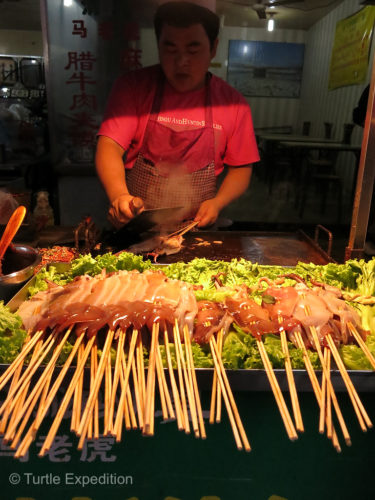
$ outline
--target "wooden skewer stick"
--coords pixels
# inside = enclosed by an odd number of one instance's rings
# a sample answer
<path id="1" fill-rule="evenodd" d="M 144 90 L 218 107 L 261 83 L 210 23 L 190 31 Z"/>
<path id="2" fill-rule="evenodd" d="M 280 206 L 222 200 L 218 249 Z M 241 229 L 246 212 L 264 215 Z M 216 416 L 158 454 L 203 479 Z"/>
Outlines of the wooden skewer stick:
<path id="1" fill-rule="evenodd" d="M 37 331 L 33 336 L 30 341 L 24 343 L 23 347 L 20 353 L 17 357 L 9 366 L 0 378 L 0 391 L 1 391 L 15 371 L 16 371 L 19 366 L 23 364 L 24 360 L 36 343 L 44 333 L 43 331 Z"/>
<path id="2" fill-rule="evenodd" d="M 24 359 L 17 368 L 14 373 L 11 381 L 10 390 L 12 390 L 16 386 L 21 375 L 24 363 Z M 3 417 L 0 423 L 0 434 L 4 434 L 6 430 L 8 418 L 10 414 L 9 408 L 4 413 Z M 17 408 L 22 408 L 23 403 L 28 391 L 28 389 L 24 391 L 24 393 L 20 399 L 15 411 L 14 414 L 17 414 Z M 25 348 L 30 339 L 29 335 L 28 335 L 22 347 L 22 352 Z M 35 349 L 34 352 L 35 354 Z"/>
<path id="3" fill-rule="evenodd" d="M 190 230 L 198 224 L 198 221 L 194 221 L 190 223 L 176 231 L 169 234 L 167 236 L 168 239 L 172 237 L 173 236 L 181 236 Z"/>
<path id="4" fill-rule="evenodd" d="M 114 334 L 114 330 L 109 330 L 106 339 L 102 352 L 93 387 L 90 391 L 89 397 L 86 404 L 78 430 L 78 435 L 81 435 L 78 445 L 78 449 L 82 449 L 83 445 L 85 439 L 90 418 L 95 404 L 95 400 L 97 400 L 97 396 L 102 380 L 105 368 L 107 356 L 110 354 L 110 349 L 112 341 Z"/>
<path id="5" fill-rule="evenodd" d="M 216 411 L 216 423 L 220 423 L 221 419 L 221 393 L 220 384 L 218 383 L 216 370 L 214 370 L 213 376 L 213 380 L 211 396 L 210 409 L 209 423 L 212 424 L 215 422 L 215 409 Z M 217 335 L 217 345 L 220 358 L 221 357 L 223 334 L 222 330 L 220 330 Z"/>
<path id="6" fill-rule="evenodd" d="M 331 382 L 330 375 L 324 362 L 324 359 L 315 327 L 310 326 L 310 331 L 314 341 L 315 346 L 314 346 L 318 354 L 322 367 L 323 373 L 326 377 L 327 389 L 330 393 L 332 400 L 340 425 L 346 443 L 349 447 L 351 445 L 351 441 L 350 436 L 339 406 L 336 395 Z"/>
<path id="7" fill-rule="evenodd" d="M 204 423 L 203 415 L 198 387 L 195 370 L 193 357 L 191 345 L 190 333 L 188 329 L 187 325 L 185 325 L 184 330 L 184 334 L 185 350 L 187 355 L 188 367 L 190 372 L 190 376 L 192 380 L 192 384 L 198 416 L 200 435 L 202 439 L 206 439 L 206 433 Z"/>
<path id="8" fill-rule="evenodd" d="M 18 424 L 27 410 L 29 406 L 34 401 L 34 405 L 38 398 L 33 399 L 37 394 L 39 398 L 39 396 L 44 386 L 51 378 L 55 365 L 64 345 L 70 334 L 71 329 L 69 329 L 56 347 L 52 356 L 50 360 L 45 369 L 34 386 L 31 392 L 23 406 L 18 412 L 13 421 L 11 427 L 8 427 L 8 431 L 6 437 L 6 438 L 12 436 Z M 11 412 L 17 403 L 17 395 L 11 403 L 9 409 Z"/>
<path id="9" fill-rule="evenodd" d="M 252 451 L 246 435 L 230 386 L 222 361 L 218 354 L 217 344 L 213 335 L 212 337 L 211 335 L 210 342 L 211 351 L 221 390 L 234 436 L 238 450 L 242 450 L 244 447 L 247 452 Z"/>
<path id="10" fill-rule="evenodd" d="M 296 427 L 297 431 L 304 432 L 304 427 L 300 407 L 296 387 L 289 352 L 287 341 L 286 333 L 284 329 L 281 329 L 280 334 L 281 342 L 283 353 L 285 357 L 285 367 L 288 383 L 292 406 Z"/>
<path id="11" fill-rule="evenodd" d="M 190 413 L 192 420 L 192 426 L 196 437 L 199 437 L 199 429 L 198 420 L 194 395 L 193 390 L 189 376 L 186 362 L 184 353 L 182 348 L 181 339 L 180 333 L 177 321 L 174 328 L 175 334 L 175 342 L 179 351 L 180 358 L 185 385 L 189 406 Z"/>
<path id="12" fill-rule="evenodd" d="M 172 391 L 174 402 L 176 416 L 177 422 L 177 426 L 179 430 L 184 430 L 183 417 L 181 403 L 178 391 L 177 385 L 174 374 L 173 369 L 169 344 L 168 334 L 166 330 L 164 332 L 164 342 L 166 354 L 169 375 Z"/>
<path id="13" fill-rule="evenodd" d="M 129 411 L 130 420 L 131 424 L 131 428 L 136 429 L 138 428 L 138 426 L 136 418 L 134 409 L 133 400 L 129 385 L 127 387 L 126 399 L 127 397 L 127 403 Z"/>
<path id="14" fill-rule="evenodd" d="M 153 407 L 153 403 L 155 396 L 154 389 L 155 391 L 155 382 L 156 360 L 156 348 L 158 340 L 159 330 L 159 323 L 154 323 L 153 326 L 151 336 L 151 345 L 149 354 L 149 358 L 147 376 L 146 394 L 145 409 L 145 417 L 143 433 L 145 435 L 151 435 L 152 429 L 152 422 L 154 419 Z"/>
<path id="15" fill-rule="evenodd" d="M 317 378 L 305 345 L 300 332 L 295 332 L 296 341 L 299 349 L 301 349 L 303 353 L 303 357 L 306 369 L 318 404 L 319 408 L 321 408 L 322 402 L 322 393 L 319 382 Z M 332 429 L 332 441 L 333 445 L 338 452 L 341 452 L 341 449 L 335 429 L 332 423 L 332 418 L 330 424 L 326 420 L 327 429 L 331 427 Z"/>
<path id="16" fill-rule="evenodd" d="M 157 348 L 157 368 L 159 373 L 158 378 L 162 384 L 167 413 L 166 414 L 166 419 L 174 419 L 176 418 L 171 399 L 168 386 L 166 380 L 160 349 L 160 345 L 158 343 Z"/>
<path id="17" fill-rule="evenodd" d="M 175 352 L 177 367 L 178 379 L 179 383 L 180 397 L 182 410 L 183 422 L 185 433 L 190 433 L 190 426 L 189 417 L 187 409 L 187 404 L 184 385 L 184 378 L 183 378 L 180 354 L 180 351 L 178 347 L 177 337 L 177 333 L 175 327 L 173 330 Z"/>
<path id="18" fill-rule="evenodd" d="M 93 435 L 94 439 L 99 439 L 99 411 L 98 392 L 95 398 L 95 401 L 93 411 Z M 92 361 L 94 365 L 93 373 L 95 378 L 98 370 L 98 355 L 97 342 L 95 342 L 93 346 L 93 354 Z M 110 361 L 110 349 L 109 349 L 107 357 L 104 364 L 104 375 L 107 368 L 108 358 Z M 100 385 L 99 388 L 100 390 Z"/>
<path id="19" fill-rule="evenodd" d="M 373 368 L 374 370 L 375 368 L 375 359 L 364 340 L 363 340 L 361 336 L 357 330 L 351 322 L 347 322 L 349 323 L 347 325 L 351 333 L 363 351 L 370 363 Z"/>
<path id="20" fill-rule="evenodd" d="M 114 370 L 112 387 L 111 392 L 107 423 L 104 429 L 104 435 L 108 435 L 112 431 L 113 427 L 113 420 L 115 403 L 117 390 L 120 376 L 121 366 L 121 359 L 124 348 L 124 344 L 126 336 L 126 332 L 120 330 L 119 332 L 117 348 L 117 352 Z"/>
<path id="21" fill-rule="evenodd" d="M 331 375 L 327 365 L 328 358 L 327 355 L 327 348 L 324 348 L 324 356 L 323 354 L 324 363 L 328 370 L 322 372 L 321 395 L 321 401 L 319 421 L 319 433 L 324 434 L 324 427 L 327 414 L 326 413 L 326 406 L 329 399 L 330 401 L 330 392 L 328 388 L 327 375 Z M 328 427 L 327 429 L 327 436 L 328 434 Z"/>
<path id="22" fill-rule="evenodd" d="M 332 407 L 331 402 L 332 400 L 328 385 L 326 380 L 326 390 L 327 394 L 326 403 L 326 415 L 327 435 L 328 439 L 332 439 L 333 432 L 332 413 Z M 325 348 L 324 352 L 324 356 L 325 362 L 327 368 L 327 372 L 330 376 L 331 372 L 331 352 L 329 348 Z"/>
<path id="23" fill-rule="evenodd" d="M 121 368 L 124 371 L 120 373 L 120 378 L 122 389 L 117 412 L 116 417 L 113 428 L 113 433 L 116 437 L 117 442 L 121 441 L 122 424 L 124 412 L 127 405 L 127 392 L 128 384 L 132 361 L 135 350 L 135 346 L 137 341 L 138 331 L 134 328 L 132 335 L 129 348 L 127 361 L 125 367 L 125 354 L 124 350 L 122 351 Z M 123 376 L 121 375 L 123 372 Z"/>
<path id="24" fill-rule="evenodd" d="M 105 378 L 104 401 L 104 429 L 108 428 L 108 421 L 110 402 L 112 383 L 112 372 L 111 355 L 109 355 L 107 359 L 107 362 L 105 372 Z"/>
<path id="25" fill-rule="evenodd" d="M 55 341 L 55 335 L 51 334 L 47 340 L 46 340 L 38 353 L 39 356 L 35 359 L 33 363 L 30 363 L 18 381 L 16 385 L 8 394 L 7 398 L 3 403 L 0 409 L 0 414 L 2 414 L 5 410 L 8 405 L 13 399 L 16 393 L 20 394 L 26 387 L 29 384 L 32 377 L 52 347 Z"/>
<path id="26" fill-rule="evenodd" d="M 292 440 L 298 439 L 298 436 L 291 418 L 283 396 L 279 385 L 270 362 L 262 340 L 256 340 L 256 341 L 269 382 L 277 404 L 285 427 L 289 438 Z"/>
<path id="27" fill-rule="evenodd" d="M 306 369 L 319 407 L 320 408 L 322 404 L 322 393 L 319 382 L 317 378 L 305 345 L 300 332 L 295 332 L 295 336 L 297 341 L 298 348 L 302 350 L 303 354 L 303 357 Z M 338 439 L 337 434 L 332 423 L 332 418 L 330 424 L 326 421 L 327 429 L 332 428 L 332 441 L 335 448 L 338 452 L 341 452 L 341 448 Z"/>
<path id="28" fill-rule="evenodd" d="M 74 358 L 78 348 L 84 337 L 84 332 L 77 339 L 73 348 L 62 368 L 49 393 L 48 394 L 42 409 L 37 415 L 33 423 L 30 427 L 18 449 L 15 456 L 19 457 L 25 455 L 37 431 L 41 424 L 43 419 L 54 399 L 63 379 L 71 364 Z M 43 447 L 47 446 L 44 451 L 50 447 L 70 400 L 77 382 L 79 374 L 79 369 L 83 369 L 91 348 L 89 344 L 86 355 L 82 357 L 81 365 L 77 365 L 76 371 L 68 388 L 54 420 L 44 443 Z"/>
<path id="29" fill-rule="evenodd" d="M 343 362 L 340 356 L 336 346 L 330 334 L 326 335 L 326 336 L 331 352 L 338 367 L 345 384 L 359 422 L 361 428 L 364 432 L 367 431 L 366 425 L 370 428 L 372 427 L 372 423 L 365 409 L 353 384 L 350 378 Z"/>
<path id="30" fill-rule="evenodd" d="M 144 367 L 143 350 L 142 336 L 138 335 L 136 347 L 136 355 L 137 367 L 139 387 L 140 402 L 142 409 L 143 420 L 144 420 L 145 402 L 146 394 L 145 371 Z"/>
<path id="31" fill-rule="evenodd" d="M 139 373 L 137 373 L 136 363 L 137 351 L 136 352 L 136 356 L 134 357 L 133 355 L 132 364 L 132 372 L 134 387 L 134 394 L 136 403 L 137 411 L 139 426 L 142 430 L 144 424 L 143 415 L 144 407 L 143 409 L 143 404 L 140 392 L 140 386 L 139 377 L 140 377 Z"/>
<path id="32" fill-rule="evenodd" d="M 166 401 L 166 393 L 168 390 L 163 383 L 162 376 L 164 375 L 163 370 L 161 355 L 158 341 L 156 347 L 155 360 L 156 372 L 158 383 L 159 392 L 162 415 L 164 420 L 168 420 L 169 416 Z"/>
<path id="33" fill-rule="evenodd" d="M 71 426 L 70 428 L 72 432 L 76 433 L 78 429 L 81 417 L 82 405 L 82 397 L 84 377 L 84 371 L 82 371 L 81 375 L 77 383 L 74 393 L 72 412 L 71 421 Z M 78 349 L 77 360 L 77 365 L 79 365 L 83 355 L 84 351 L 84 346 L 81 342 Z"/>

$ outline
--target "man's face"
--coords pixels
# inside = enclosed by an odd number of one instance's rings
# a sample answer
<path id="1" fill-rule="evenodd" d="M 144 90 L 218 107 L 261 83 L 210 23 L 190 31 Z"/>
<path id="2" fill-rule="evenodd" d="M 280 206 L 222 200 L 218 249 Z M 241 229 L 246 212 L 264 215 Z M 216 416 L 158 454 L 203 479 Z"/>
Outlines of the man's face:
<path id="1" fill-rule="evenodd" d="M 217 39 L 211 49 L 209 39 L 202 25 L 197 23 L 186 28 L 179 28 L 164 24 L 160 36 L 158 44 L 160 62 L 165 75 L 168 81 L 173 88 L 179 92 L 185 92 L 201 88 L 205 83 L 206 74 L 211 60 L 216 55 Z"/>

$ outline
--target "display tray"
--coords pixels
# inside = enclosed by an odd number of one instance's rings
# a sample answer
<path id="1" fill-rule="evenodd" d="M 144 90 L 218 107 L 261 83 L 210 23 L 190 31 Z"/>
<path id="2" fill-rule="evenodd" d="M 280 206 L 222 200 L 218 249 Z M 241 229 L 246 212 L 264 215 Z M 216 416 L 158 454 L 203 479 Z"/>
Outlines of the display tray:
<path id="1" fill-rule="evenodd" d="M 266 371 L 262 369 L 240 369 L 236 370 L 226 370 L 232 390 L 236 391 L 263 392 L 271 390 Z M 370 370 L 347 370 L 356 389 L 360 392 L 375 392 L 375 373 Z M 309 392 L 313 391 L 307 371 L 302 369 L 293 370 L 297 390 L 301 392 Z M 197 378 L 200 390 L 210 390 L 212 386 L 213 369 L 196 368 Z M 7 304 L 11 311 L 15 312 L 23 301 L 27 299 L 27 288 L 32 285 L 36 278 L 35 275 Z M 339 371 L 335 369 L 331 369 L 331 378 L 334 389 L 339 392 L 345 392 L 346 388 Z M 280 385 L 281 390 L 288 391 L 288 383 L 285 370 L 281 369 L 275 369 L 274 372 Z M 66 271 L 70 265 L 69 263 L 52 263 L 60 272 Z M 8 365 L 0 364 L 0 373 L 4 372 Z M 86 368 L 87 388 L 89 383 L 89 368 Z M 55 376 L 58 376 L 59 368 L 55 368 Z M 318 370 L 317 375 L 320 382 L 321 374 Z M 42 366 L 35 376 L 43 370 Z M 69 370 L 73 371 L 74 367 Z"/>

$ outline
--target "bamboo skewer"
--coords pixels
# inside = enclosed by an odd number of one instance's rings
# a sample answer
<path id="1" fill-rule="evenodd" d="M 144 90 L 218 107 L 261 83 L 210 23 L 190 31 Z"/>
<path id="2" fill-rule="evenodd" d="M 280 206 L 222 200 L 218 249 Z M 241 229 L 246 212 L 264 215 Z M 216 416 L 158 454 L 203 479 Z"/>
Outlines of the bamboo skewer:
<path id="1" fill-rule="evenodd" d="M 327 415 L 326 410 L 326 406 L 330 397 L 330 392 L 328 388 L 327 375 L 330 376 L 330 371 L 327 365 L 328 359 L 328 349 L 324 347 L 324 356 L 323 354 L 324 363 L 327 368 L 328 369 L 322 372 L 321 395 L 321 401 L 319 421 L 319 433 L 323 434 L 324 432 L 325 421 Z M 327 436 L 328 434 L 328 425 L 327 427 Z"/>
<path id="2" fill-rule="evenodd" d="M 332 439 L 333 432 L 332 413 L 332 407 L 331 402 L 332 400 L 327 381 L 326 382 L 326 392 L 327 396 L 326 403 L 326 416 L 327 434 L 328 439 Z M 324 357 L 328 375 L 332 374 L 331 373 L 331 352 L 329 348 L 325 348 L 324 353 Z"/>
<path id="3" fill-rule="evenodd" d="M 183 421 L 185 433 L 190 433 L 190 425 L 188 413 L 187 408 L 187 404 L 184 385 L 184 380 L 182 370 L 182 365 L 180 355 L 180 351 L 178 347 L 177 336 L 176 330 L 174 327 L 173 331 L 175 352 L 177 367 L 178 378 L 179 384 L 180 396 L 182 411 Z"/>
<path id="4" fill-rule="evenodd" d="M 346 444 L 349 446 L 351 445 L 351 441 L 350 436 L 341 411 L 331 382 L 330 375 L 324 362 L 324 359 L 315 327 L 310 326 L 310 331 L 314 340 L 315 348 L 318 354 L 322 367 L 323 373 L 326 378 L 327 387 L 327 391 L 329 391 L 340 425 Z"/>
<path id="5" fill-rule="evenodd" d="M 33 439 L 37 430 L 40 426 L 44 417 L 53 401 L 64 377 L 70 365 L 73 360 L 79 346 L 84 338 L 83 332 L 77 339 L 73 348 L 52 387 L 48 394 L 42 409 L 37 415 L 16 452 L 15 457 L 24 456 Z M 77 382 L 81 369 L 83 370 L 84 365 L 89 354 L 94 337 L 93 337 L 88 345 L 88 349 L 86 349 L 81 361 L 81 365 L 77 365 L 76 371 L 67 390 L 47 436 L 40 452 L 40 457 L 50 447 L 70 400 Z"/>
<path id="6" fill-rule="evenodd" d="M 199 427 L 200 435 L 202 439 L 206 439 L 206 433 L 204 423 L 203 415 L 198 387 L 195 370 L 193 357 L 191 345 L 190 333 L 187 326 L 185 324 L 184 330 L 184 334 L 185 350 L 187 357 L 193 389 L 198 416 Z"/>
<path id="7" fill-rule="evenodd" d="M 78 431 L 78 435 L 80 435 L 80 439 L 78 445 L 78 449 L 82 449 L 86 435 L 90 419 L 93 409 L 95 405 L 95 399 L 97 402 L 97 396 L 102 380 L 105 368 L 107 356 L 110 354 L 110 349 L 112 342 L 114 334 L 114 330 L 109 330 L 106 339 L 93 385 L 92 390 L 90 387 L 90 393 L 85 408 L 83 412 L 82 417 Z"/>
<path id="8" fill-rule="evenodd" d="M 246 435 L 230 386 L 222 361 L 218 354 L 217 345 L 214 336 L 211 336 L 210 343 L 211 351 L 217 373 L 219 383 L 221 387 L 221 391 L 227 410 L 228 415 L 234 436 L 238 450 L 242 450 L 244 447 L 247 452 L 252 451 Z"/>
<path id="9" fill-rule="evenodd" d="M 36 383 L 27 399 L 22 408 L 20 408 L 11 425 L 8 429 L 6 436 L 6 439 L 11 437 L 15 431 L 15 429 L 30 405 L 34 401 L 34 405 L 48 380 L 50 381 L 55 366 L 58 358 L 66 341 L 70 334 L 71 329 L 69 329 L 56 347 L 54 353 L 46 367 Z M 17 396 L 13 400 L 9 406 L 9 411 L 13 410 L 17 403 Z"/>
<path id="10" fill-rule="evenodd" d="M 120 375 L 121 365 L 121 360 L 124 349 L 124 345 L 126 334 L 124 331 L 120 330 L 118 340 L 117 349 L 117 353 L 115 363 L 110 399 L 107 424 L 104 429 L 104 435 L 108 435 L 112 431 L 113 427 L 113 423 L 114 411 L 116 396 Z"/>
<path id="11" fill-rule="evenodd" d="M 184 429 L 182 412 L 181 403 L 178 391 L 177 385 L 174 374 L 173 369 L 170 351 L 169 344 L 168 334 L 166 330 L 164 332 L 164 342 L 166 354 L 167 364 L 171 386 L 174 402 L 175 411 L 177 422 L 177 426 L 180 431 Z"/>
<path id="12" fill-rule="evenodd" d="M 158 343 L 157 348 L 157 366 L 159 373 L 158 377 L 162 385 L 163 389 L 165 402 L 167 411 L 166 415 L 166 419 L 170 418 L 171 420 L 176 418 L 171 399 L 164 371 L 161 355 L 160 349 L 160 345 Z"/>
<path id="13" fill-rule="evenodd" d="M 183 375 L 185 384 L 186 392 L 189 405 L 190 414 L 192 421 L 192 425 L 195 436 L 199 438 L 199 429 L 198 420 L 195 401 L 193 390 L 189 376 L 187 365 L 182 347 L 180 333 L 178 325 L 177 320 L 174 328 L 175 340 L 175 344 L 179 352 L 182 370 Z"/>
<path id="14" fill-rule="evenodd" d="M 139 379 L 140 375 L 137 372 L 136 366 L 136 362 L 134 357 L 133 355 L 132 364 L 132 369 L 133 383 L 135 399 L 136 403 L 137 411 L 139 426 L 142 430 L 144 424 L 143 415 L 143 403 L 141 397 L 139 385 L 140 385 Z M 137 352 L 136 355 L 137 357 Z"/>
<path id="15" fill-rule="evenodd" d="M 349 323 L 347 325 L 351 333 L 363 351 L 370 363 L 373 369 L 375 369 L 375 359 L 371 352 L 370 351 L 367 345 L 357 330 L 351 322 L 347 322 Z"/>
<path id="16" fill-rule="evenodd" d="M 93 437 L 98 440 L 99 436 L 99 411 L 98 396 L 98 392 L 94 399 L 93 418 L 92 420 L 93 424 Z M 92 361 L 93 367 L 93 374 L 95 379 L 98 369 L 98 361 L 97 342 L 95 342 L 93 346 L 92 353 L 93 357 Z M 106 359 L 104 363 L 104 375 L 107 368 L 108 359 L 110 363 L 110 347 L 108 353 L 108 354 Z M 100 385 L 99 388 L 100 390 Z"/>
<path id="17" fill-rule="evenodd" d="M 156 372 L 158 383 L 159 393 L 161 406 L 162 414 L 164 420 L 168 420 L 169 415 L 167 407 L 166 398 L 166 392 L 168 392 L 168 387 L 167 389 L 163 383 L 162 377 L 164 376 L 163 369 L 160 350 L 158 341 L 155 348 L 156 349 L 155 356 L 155 362 Z"/>
<path id="18" fill-rule="evenodd" d="M 298 348 L 302 350 L 303 354 L 304 363 L 311 383 L 319 408 L 321 408 L 322 402 L 322 392 L 317 378 L 306 348 L 304 343 L 300 332 L 296 332 L 295 334 L 298 346 Z M 327 429 L 330 428 L 332 429 L 332 439 L 333 445 L 338 452 L 341 452 L 341 449 L 336 432 L 331 420 L 329 424 L 326 419 L 327 425 Z M 330 401 L 332 396 L 329 396 Z"/>
<path id="19" fill-rule="evenodd" d="M 142 336 L 138 335 L 137 339 L 136 350 L 136 357 L 139 387 L 140 404 L 142 409 L 143 421 L 144 419 L 145 401 L 146 395 L 145 372 L 144 368 L 143 349 Z"/>
<path id="20" fill-rule="evenodd" d="M 215 422 L 215 409 L 216 411 L 216 423 L 220 423 L 221 419 L 221 393 L 220 384 L 218 384 L 217 375 L 214 369 L 213 377 L 213 381 L 211 397 L 210 410 L 209 423 L 212 424 Z M 217 335 L 217 341 L 218 353 L 221 358 L 223 337 L 223 333 L 221 329 Z"/>
<path id="21" fill-rule="evenodd" d="M 28 385 L 32 377 L 52 347 L 55 341 L 55 335 L 51 334 L 45 342 L 38 353 L 38 357 L 36 357 L 33 363 L 30 363 L 18 381 L 15 387 L 9 392 L 7 397 L 0 409 L 0 415 L 2 414 L 8 405 L 12 400 L 15 394 L 16 393 L 20 394 Z"/>
<path id="22" fill-rule="evenodd" d="M 135 349 L 135 345 L 137 340 L 138 332 L 135 328 L 132 333 L 128 354 L 128 358 L 125 363 L 125 352 L 123 349 L 121 352 L 122 360 L 121 358 L 121 363 L 120 380 L 122 388 L 116 416 L 115 421 L 113 427 L 113 433 L 116 437 L 116 441 L 119 442 L 121 439 L 122 427 L 122 423 L 125 409 L 128 407 L 127 394 L 129 377 L 131 368 L 132 361 Z"/>
<path id="23" fill-rule="evenodd" d="M 22 365 L 27 355 L 30 351 L 35 345 L 36 343 L 44 333 L 43 331 L 37 331 L 33 336 L 29 342 L 25 342 L 21 351 L 21 352 L 13 362 L 6 370 L 0 378 L 0 389 L 1 391 L 10 378 L 20 365 Z"/>
<path id="24" fill-rule="evenodd" d="M 147 377 L 146 391 L 145 410 L 145 417 L 143 433 L 145 435 L 152 435 L 153 421 L 154 419 L 153 408 L 155 393 L 155 382 L 156 360 L 156 351 L 158 339 L 159 331 L 159 323 L 154 323 L 152 330 L 151 345 L 149 355 L 149 359 Z"/>
<path id="25" fill-rule="evenodd" d="M 331 352 L 338 367 L 347 389 L 349 396 L 351 400 L 360 425 L 362 430 L 365 431 L 367 430 L 366 425 L 370 428 L 372 427 L 372 423 L 365 409 L 353 384 L 349 376 L 347 371 L 330 334 L 326 335 L 326 336 Z"/>
<path id="26" fill-rule="evenodd" d="M 288 348 L 287 341 L 286 333 L 284 329 L 281 329 L 280 334 L 281 341 L 283 353 L 285 357 L 285 367 L 288 383 L 292 406 L 296 427 L 297 431 L 304 432 L 304 427 L 300 407 L 296 387 Z"/>
<path id="27" fill-rule="evenodd" d="M 71 423 L 71 431 L 76 433 L 78 429 L 80 421 L 81 416 L 82 404 L 82 397 L 84 377 L 84 372 L 83 370 L 75 388 L 74 393 L 72 412 Z M 78 349 L 77 360 L 77 365 L 79 365 L 81 361 L 84 351 L 84 346 L 82 342 L 81 342 Z"/>
<path id="28" fill-rule="evenodd" d="M 110 401 L 111 392 L 112 384 L 112 370 L 111 355 L 109 355 L 107 359 L 107 362 L 105 372 L 105 379 L 104 402 L 104 428 L 105 430 L 108 426 L 108 420 Z"/>
<path id="29" fill-rule="evenodd" d="M 294 441 L 298 437 L 283 396 L 279 385 L 270 362 L 262 340 L 256 340 L 256 341 L 269 382 L 281 415 L 283 422 L 289 438 Z"/>

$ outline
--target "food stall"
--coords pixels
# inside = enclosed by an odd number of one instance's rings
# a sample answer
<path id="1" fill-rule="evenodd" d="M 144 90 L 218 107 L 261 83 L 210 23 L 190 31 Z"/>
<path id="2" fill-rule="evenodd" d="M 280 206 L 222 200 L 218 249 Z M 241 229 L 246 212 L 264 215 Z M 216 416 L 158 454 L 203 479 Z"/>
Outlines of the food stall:
<path id="1" fill-rule="evenodd" d="M 341 368 L 332 354 L 329 368 L 320 369 L 310 365 L 302 344 L 297 348 L 289 346 L 289 353 L 298 351 L 304 364 L 298 368 L 291 365 L 294 383 L 289 380 L 285 352 L 278 367 L 275 356 L 270 363 L 272 347 L 255 334 L 251 346 L 232 334 L 233 348 L 256 352 L 258 365 L 233 367 L 235 357 L 226 343 L 219 347 L 219 338 L 194 355 L 182 324 L 171 333 L 176 365 L 170 367 L 166 347 L 164 360 L 159 359 L 157 344 L 159 333 L 152 327 L 146 338 L 137 337 L 134 317 L 127 339 L 119 333 L 114 340 L 108 327 L 98 343 L 94 343 L 97 332 L 85 337 L 85 330 L 77 331 L 73 342 L 66 348 L 72 319 L 58 314 L 67 312 L 64 304 L 50 302 L 45 324 L 33 324 L 35 336 L 25 343 L 24 357 L 17 357 L 24 338 L 18 323 L 12 336 L 12 361 L 1 364 L 0 383 L 1 390 L 0 428 L 4 438 L 0 445 L 0 458 L 3 471 L 2 498 L 46 500 L 52 497 L 63 500 L 154 499 L 206 500 L 259 499 L 372 498 L 375 436 L 371 421 L 375 418 L 375 378 L 371 367 L 364 369 Z M 318 246 L 320 226 L 313 241 L 302 231 L 291 233 L 236 231 L 187 231 L 178 252 L 159 256 L 156 261 L 119 252 L 133 244 L 131 231 L 100 236 L 87 218 L 81 228 L 47 227 L 36 235 L 32 245 L 43 250 L 50 288 L 62 291 L 80 284 L 73 303 L 79 305 L 86 282 L 131 274 L 137 279 L 164 272 L 168 284 L 178 284 L 179 299 L 207 294 L 223 293 L 223 300 L 243 287 L 254 292 L 257 286 L 266 291 L 280 278 L 294 280 L 297 275 L 313 284 L 322 281 L 331 286 L 340 282 L 340 275 L 352 272 L 353 284 L 346 286 L 340 306 L 363 297 L 370 309 L 374 291 L 371 287 L 371 263 L 360 266 L 335 263 L 330 255 L 330 233 L 327 252 Z M 350 246 L 359 258 L 364 241 L 356 236 L 358 212 L 369 211 L 371 182 L 367 183 L 364 194 L 362 178 L 371 179 L 372 154 L 366 156 L 372 135 L 374 78 L 369 106 L 372 112 L 366 121 Z M 42 277 L 43 269 L 7 303 L 11 314 L 30 301 L 29 291 Z M 2 359 L 9 354 L 9 338 L 1 337 L 0 344 Z M 111 408 L 116 409 L 116 431 L 108 432 Z M 356 291 L 357 279 L 363 284 L 365 272 L 369 292 Z M 224 370 L 220 363 L 220 348 L 229 353 Z M 138 298 L 134 280 L 126 293 L 135 293 L 131 309 Z M 197 356 L 211 363 L 209 367 L 198 366 Z M 44 305 L 32 309 L 31 320 L 35 319 Z M 120 341 L 128 346 L 126 357 L 118 347 Z M 86 250 L 91 250 L 78 263 L 74 259 Z M 324 345 L 324 353 L 336 352 L 335 347 Z M 242 324 L 233 309 L 232 315 L 238 328 Z M 53 331 L 65 340 L 54 343 Z M 185 413 L 183 403 L 182 386 L 186 388 Z M 47 289 L 42 294 L 43 300 L 50 300 Z M 355 325 L 349 334 L 354 335 L 361 326 Z M 180 347 L 179 337 L 185 339 L 185 348 Z M 69 314 L 79 315 L 83 311 L 69 310 Z M 330 411 L 335 430 L 327 419 Z M 359 351 L 367 364 L 373 355 L 366 357 Z M 266 299 L 259 294 L 262 306 L 270 298 Z M 38 345 L 38 331 L 44 344 Z M 148 353 L 143 361 L 143 346 Z M 360 238 L 366 232 L 362 224 Z M 315 329 L 307 327 L 312 337 Z"/>

